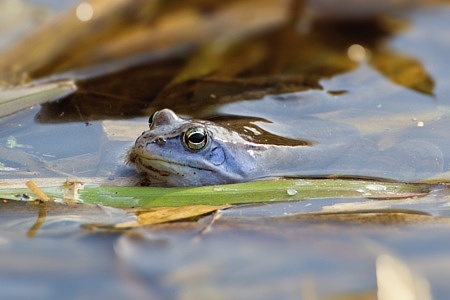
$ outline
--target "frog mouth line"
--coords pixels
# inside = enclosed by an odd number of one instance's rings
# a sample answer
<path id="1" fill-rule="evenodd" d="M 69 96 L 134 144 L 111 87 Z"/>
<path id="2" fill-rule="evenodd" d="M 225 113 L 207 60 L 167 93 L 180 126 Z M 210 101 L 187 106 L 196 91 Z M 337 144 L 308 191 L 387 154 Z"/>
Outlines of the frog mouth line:
<path id="1" fill-rule="evenodd" d="M 183 167 L 186 167 L 202 171 L 207 171 L 213 173 L 217 173 L 214 170 L 205 168 L 196 167 L 185 164 L 180 163 L 161 159 L 156 159 L 139 156 L 136 162 L 143 168 L 152 172 L 158 173 L 162 176 L 166 177 L 170 176 L 171 173 L 166 171 L 159 170 L 151 166 L 151 161 L 166 163 Z"/>

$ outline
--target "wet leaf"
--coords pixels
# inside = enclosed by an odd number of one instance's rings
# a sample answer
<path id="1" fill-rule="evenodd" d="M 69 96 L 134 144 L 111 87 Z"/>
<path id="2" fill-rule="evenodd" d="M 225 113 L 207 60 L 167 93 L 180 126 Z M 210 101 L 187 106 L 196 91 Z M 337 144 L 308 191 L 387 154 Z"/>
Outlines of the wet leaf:
<path id="1" fill-rule="evenodd" d="M 92 49 L 92 44 L 96 45 L 100 41 L 113 34 L 124 24 L 129 23 L 130 17 L 137 14 L 136 7 L 138 7 L 144 12 L 148 11 L 147 7 L 155 5 L 158 1 L 133 1 L 133 5 L 129 5 L 128 1 L 118 0 L 107 1 L 109 2 L 94 1 L 89 4 L 94 12 L 95 16 L 88 22 L 81 21 L 77 16 L 75 7 L 51 21 L 46 23 L 39 27 L 29 36 L 11 47 L 4 53 L 0 57 L 0 62 L 1 80 L 8 82 L 16 83 L 16 80 L 25 74 L 35 77 L 34 74 L 39 73 L 49 75 L 48 70 L 58 68 L 58 64 L 71 64 L 79 56 Z M 30 45 L 33 45 L 33 51 L 29 51 Z M 98 61 L 98 54 L 96 58 Z"/>
<path id="2" fill-rule="evenodd" d="M 57 99 L 68 95 L 76 91 L 76 87 L 73 81 L 59 81 L 61 82 L 56 82 L 23 86 L 13 87 L 15 88 L 0 89 L 0 118 L 17 112 L 35 105 L 41 104 L 48 101 Z"/>
<path id="3" fill-rule="evenodd" d="M 362 181 L 332 180 L 275 180 L 273 181 L 260 181 L 229 185 L 186 188 L 159 188 L 137 187 L 130 188 L 124 187 L 108 187 L 98 188 L 97 193 L 102 194 L 95 196 L 90 194 L 88 189 L 81 192 L 81 198 L 87 202 L 109 200 L 107 205 L 118 206 L 141 206 L 145 207 L 160 206 L 210 205 L 234 204 L 277 201 L 287 201 L 329 197 L 368 197 L 385 198 L 420 195 L 428 191 L 426 187 L 405 184 L 389 183 L 378 183 Z"/>
<path id="4" fill-rule="evenodd" d="M 122 223 L 117 224 L 116 227 L 121 228 L 125 228 L 156 224 L 161 223 L 171 222 L 178 221 L 195 218 L 229 207 L 229 205 L 213 206 L 215 205 L 192 205 L 194 206 L 171 207 L 161 207 L 153 208 L 150 210 L 143 210 L 137 212 L 137 221 Z"/>
<path id="5" fill-rule="evenodd" d="M 433 91 L 435 86 L 434 80 L 427 72 L 422 64 L 417 60 L 405 55 L 391 52 L 376 52 L 370 61 L 371 65 L 390 80 L 395 83 L 419 92 L 432 96 L 434 95 Z"/>
<path id="6" fill-rule="evenodd" d="M 154 53 L 176 53 L 200 45 L 209 39 L 222 35 L 246 36 L 260 30 L 276 26 L 284 21 L 287 9 L 286 0 L 251 0 L 217 3 L 211 6 L 211 11 L 203 12 L 200 7 L 194 6 L 190 2 L 173 4 L 162 1 L 131 1 L 116 0 L 105 2 L 100 1 L 91 3 L 95 18 L 86 23 L 76 18 L 75 8 L 37 30 L 34 34 L 13 46 L 0 57 L 0 80 L 16 82 L 24 73 L 34 78 L 78 68 L 113 62 L 126 58 L 134 58 L 125 63 L 129 65 L 152 58 Z M 34 51 L 29 51 L 29 44 L 35 45 Z M 254 10 L 257 5 L 258 11 Z"/>
<path id="7" fill-rule="evenodd" d="M 169 85 L 173 85 L 182 82 L 203 77 L 210 74 L 216 70 L 222 67 L 224 60 L 224 56 L 227 51 L 232 45 L 232 41 L 228 40 L 217 40 L 217 41 L 209 43 L 203 47 L 196 53 L 192 55 L 187 63 L 181 71 L 175 77 Z"/>
<path id="8" fill-rule="evenodd" d="M 208 76 L 213 76 L 217 78 L 227 78 L 232 77 L 259 63 L 265 57 L 267 50 L 262 43 L 251 41 L 240 41 L 227 37 L 222 37 L 208 43 L 201 48 L 195 53 L 190 56 L 189 60 L 183 68 L 172 81 L 168 86 Z"/>
<path id="9" fill-rule="evenodd" d="M 306 180 L 302 179 L 296 180 L 283 180 L 259 181 L 237 184 L 183 188 L 133 187 L 110 186 L 92 187 L 87 181 L 85 189 L 79 191 L 79 199 L 86 203 L 107 205 L 117 207 L 169 207 L 199 205 L 221 205 L 281 201 L 289 201 L 319 198 L 336 198 L 349 197 L 386 199 L 419 196 L 428 193 L 430 186 L 388 182 L 380 182 L 357 180 L 329 179 Z M 1 188 L 0 197 L 7 199 L 18 199 L 13 195 L 19 195 L 27 192 L 27 189 L 15 189 Z M 62 199 L 63 187 L 46 188 L 43 183 L 40 188 L 51 198 Z"/>
<path id="10" fill-rule="evenodd" d="M 305 224 L 340 224 L 390 226 L 401 226 L 407 224 L 426 224 L 430 225 L 435 224 L 450 224 L 450 219 L 447 217 L 443 217 L 431 216 L 417 211 L 397 210 L 399 211 L 393 209 L 379 210 L 367 208 L 367 210 L 351 212 L 344 209 L 340 212 L 328 213 L 301 213 L 288 216 L 282 216 L 273 218 L 268 222 L 277 222 L 287 224 L 296 224 L 300 223 Z"/>
<path id="11" fill-rule="evenodd" d="M 2 219 L 0 226 L 0 230 L 11 232 L 28 232 L 32 231 L 34 235 L 47 230 L 54 233 L 67 231 L 67 230 L 75 232 L 81 224 L 94 222 L 107 224 L 116 223 L 131 222 L 136 220 L 136 216 L 132 215 L 121 209 L 97 205 L 84 204 L 73 202 L 64 203 L 52 202 L 48 202 L 42 203 L 38 201 L 10 201 L 4 200 L 0 202 L 0 216 Z"/>

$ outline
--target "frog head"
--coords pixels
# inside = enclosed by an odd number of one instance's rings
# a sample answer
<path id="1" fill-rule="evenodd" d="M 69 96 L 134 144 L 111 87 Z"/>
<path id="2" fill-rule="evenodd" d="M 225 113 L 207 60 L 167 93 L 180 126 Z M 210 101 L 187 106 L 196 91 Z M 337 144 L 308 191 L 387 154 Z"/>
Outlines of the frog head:
<path id="1" fill-rule="evenodd" d="M 162 183 L 168 186 L 195 186 L 230 183 L 244 181 L 245 175 L 252 169 L 255 162 L 254 151 L 250 151 L 254 146 L 245 140 L 236 133 L 212 122 L 200 120 L 192 120 L 181 118 L 169 109 L 164 109 L 154 113 L 149 119 L 149 129 L 139 136 L 129 154 L 129 162 L 136 166 L 138 170 L 144 172 L 151 181 Z"/>

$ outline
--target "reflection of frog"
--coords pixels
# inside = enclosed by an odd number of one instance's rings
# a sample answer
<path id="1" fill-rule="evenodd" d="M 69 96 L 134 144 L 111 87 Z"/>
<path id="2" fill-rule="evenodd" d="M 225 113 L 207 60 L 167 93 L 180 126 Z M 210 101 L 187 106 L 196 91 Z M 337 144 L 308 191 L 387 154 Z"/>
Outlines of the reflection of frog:
<path id="1" fill-rule="evenodd" d="M 220 184 L 247 181 L 266 177 L 283 176 L 321 176 L 335 174 L 353 176 L 369 176 L 386 177 L 405 180 L 429 175 L 442 169 L 442 153 L 434 145 L 407 144 L 403 147 L 393 147 L 384 151 L 380 151 L 360 139 L 357 130 L 347 125 L 334 123 L 314 118 L 307 118 L 296 121 L 295 128 L 307 142 L 287 146 L 251 142 L 236 132 L 216 123 L 198 120 L 189 120 L 178 117 L 174 112 L 168 109 L 164 109 L 153 114 L 150 118 L 150 130 L 144 132 L 136 141 L 135 146 L 130 150 L 129 160 L 152 181 L 171 186 L 186 186 Z M 424 167 L 422 173 L 415 167 L 414 171 L 399 169 L 397 165 L 403 166 L 394 160 L 403 156 L 408 160 L 409 165 L 418 163 L 419 168 Z M 410 152 L 406 150 L 414 145 L 420 145 Z"/>

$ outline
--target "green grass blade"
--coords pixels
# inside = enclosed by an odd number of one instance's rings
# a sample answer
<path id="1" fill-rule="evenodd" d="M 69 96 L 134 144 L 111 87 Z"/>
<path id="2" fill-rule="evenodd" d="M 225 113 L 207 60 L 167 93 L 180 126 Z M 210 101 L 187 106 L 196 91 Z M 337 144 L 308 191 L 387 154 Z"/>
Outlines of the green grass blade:
<path id="1" fill-rule="evenodd" d="M 288 179 L 282 180 L 258 181 L 238 184 L 185 188 L 130 187 L 92 186 L 87 185 L 84 189 L 79 192 L 80 199 L 86 203 L 97 204 L 119 207 L 147 207 L 170 206 L 201 205 L 216 205 L 299 200 L 319 198 L 340 198 L 344 197 L 373 198 L 402 198 L 422 195 L 429 192 L 429 186 L 425 185 L 357 180 L 329 179 L 314 179 L 308 180 Z M 0 189 L 0 197 L 7 199 L 18 199 L 13 195 L 19 195 L 30 192 L 24 189 Z M 63 187 L 41 188 L 48 195 L 55 198 L 62 198 Z"/>

